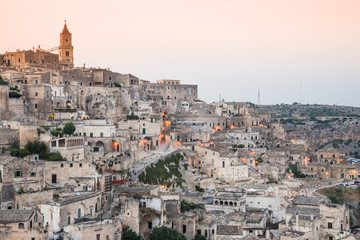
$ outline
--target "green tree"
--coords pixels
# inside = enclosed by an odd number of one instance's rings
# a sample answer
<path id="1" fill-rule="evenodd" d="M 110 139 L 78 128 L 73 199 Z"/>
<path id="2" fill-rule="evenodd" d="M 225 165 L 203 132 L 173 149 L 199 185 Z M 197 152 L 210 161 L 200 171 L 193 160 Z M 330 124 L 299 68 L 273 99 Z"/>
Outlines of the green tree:
<path id="1" fill-rule="evenodd" d="M 125 240 L 142 240 L 142 237 L 138 235 L 132 230 L 127 226 L 126 225 L 123 229 L 122 239 Z"/>
<path id="2" fill-rule="evenodd" d="M 153 229 L 153 231 L 150 236 L 150 240 L 186 240 L 185 236 L 181 234 L 175 230 L 164 226 L 160 227 L 158 227 Z"/>
<path id="3" fill-rule="evenodd" d="M 65 124 L 64 129 L 63 129 L 65 134 L 72 135 L 75 131 L 76 129 L 74 124 L 72 123 L 74 122 L 69 122 Z"/>
<path id="4" fill-rule="evenodd" d="M 207 240 L 206 237 L 200 234 L 196 234 L 193 240 Z"/>
<path id="5" fill-rule="evenodd" d="M 10 155 L 13 156 L 19 157 L 22 158 L 26 156 L 31 155 L 31 153 L 26 149 L 16 149 L 12 148 L 14 149 L 10 149 Z"/>
<path id="6" fill-rule="evenodd" d="M 33 140 L 35 141 L 28 141 L 26 145 L 24 147 L 32 154 L 37 154 L 46 153 L 47 149 L 47 147 L 45 143 L 38 140 Z"/>
<path id="7" fill-rule="evenodd" d="M 65 161 L 66 159 L 65 160 L 59 152 L 54 152 L 56 153 L 51 153 L 47 154 L 47 156 L 45 157 L 47 161 Z"/>

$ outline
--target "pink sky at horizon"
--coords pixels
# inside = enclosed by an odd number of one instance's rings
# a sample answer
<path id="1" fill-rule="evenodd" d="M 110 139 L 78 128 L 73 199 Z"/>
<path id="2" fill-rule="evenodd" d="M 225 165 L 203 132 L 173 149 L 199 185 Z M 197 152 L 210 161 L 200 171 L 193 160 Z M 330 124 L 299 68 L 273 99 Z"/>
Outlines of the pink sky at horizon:
<path id="1" fill-rule="evenodd" d="M 224 0 L 171 1 L 167 0 L 100 1 L 49 1 L 41 0 L 29 1 L 14 0 L 1 2 L 2 10 L 0 53 L 22 49 L 30 49 L 40 44 L 46 50 L 59 44 L 59 35 L 66 17 L 69 29 L 73 36 L 73 41 L 76 66 L 107 67 L 114 71 L 133 74 L 142 79 L 154 81 L 162 78 L 179 79 L 184 83 L 199 84 L 199 98 L 210 102 L 219 100 L 219 94 L 228 101 L 249 101 L 257 103 L 257 93 L 260 88 L 262 104 L 291 103 L 300 101 L 300 79 L 302 83 L 302 103 L 312 103 L 360 106 L 360 102 L 357 97 L 360 86 L 360 13 L 360 1 L 356 0 Z"/>

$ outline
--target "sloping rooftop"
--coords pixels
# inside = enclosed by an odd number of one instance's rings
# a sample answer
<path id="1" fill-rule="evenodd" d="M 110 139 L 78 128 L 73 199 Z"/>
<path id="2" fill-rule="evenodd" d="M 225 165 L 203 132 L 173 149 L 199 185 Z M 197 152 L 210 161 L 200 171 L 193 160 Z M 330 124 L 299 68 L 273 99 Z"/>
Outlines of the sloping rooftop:
<path id="1" fill-rule="evenodd" d="M 219 235 L 242 235 L 242 230 L 241 226 L 224 225 L 218 225 L 217 227 L 216 234 Z"/>
<path id="2" fill-rule="evenodd" d="M 316 197 L 298 196 L 293 200 L 293 204 L 296 205 L 304 205 L 315 206 L 319 206 L 319 205 L 324 203 L 325 201 L 325 199 L 324 198 Z"/>
<path id="3" fill-rule="evenodd" d="M 3 224 L 11 223 L 24 222 L 28 221 L 30 219 L 34 212 L 33 210 L 0 210 L 0 223 Z"/>

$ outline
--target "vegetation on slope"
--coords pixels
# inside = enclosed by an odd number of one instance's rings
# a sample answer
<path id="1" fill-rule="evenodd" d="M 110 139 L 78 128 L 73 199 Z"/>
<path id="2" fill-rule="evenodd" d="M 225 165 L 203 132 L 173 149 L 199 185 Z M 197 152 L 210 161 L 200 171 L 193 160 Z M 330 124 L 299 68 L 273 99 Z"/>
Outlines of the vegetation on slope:
<path id="1" fill-rule="evenodd" d="M 165 158 L 165 160 L 161 159 L 155 164 L 152 164 L 146 168 L 144 172 L 139 175 L 139 181 L 144 183 L 156 185 L 158 184 L 165 185 L 169 187 L 173 184 L 177 186 L 182 186 L 183 181 L 181 172 L 179 171 L 180 167 L 180 161 L 184 156 L 178 153 Z"/>

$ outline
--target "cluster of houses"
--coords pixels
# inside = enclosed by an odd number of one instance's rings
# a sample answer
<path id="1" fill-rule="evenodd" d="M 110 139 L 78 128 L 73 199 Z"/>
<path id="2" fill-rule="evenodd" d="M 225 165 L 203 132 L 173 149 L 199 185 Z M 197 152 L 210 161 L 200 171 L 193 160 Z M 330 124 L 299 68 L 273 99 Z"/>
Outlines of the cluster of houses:
<path id="1" fill-rule="evenodd" d="M 348 206 L 333 203 L 326 197 L 315 192 L 319 185 L 325 187 L 360 178 L 360 165 L 348 163 L 346 154 L 334 149 L 320 149 L 305 138 L 289 138 L 283 125 L 271 117 L 271 113 L 260 113 L 252 104 L 240 102 L 216 102 L 209 104 L 199 99 L 197 85 L 183 84 L 178 80 L 161 79 L 154 83 L 140 79 L 133 75 L 114 72 L 109 69 L 74 67 L 71 35 L 65 23 L 60 39 L 59 55 L 40 48 L 26 51 L 7 52 L 0 55 L 0 239 L 27 239 L 31 240 L 68 239 L 121 240 L 125 226 L 148 240 L 154 228 L 164 226 L 174 229 L 190 240 L 198 233 L 211 240 L 251 239 L 309 240 L 314 239 L 357 239 L 350 231 L 350 223 L 355 221 Z M 179 164 L 163 166 L 163 161 L 177 155 Z M 47 150 L 39 152 L 31 144 L 45 145 Z M 168 171 L 177 172 L 169 176 Z M 70 124 L 72 131 L 66 131 Z M 156 174 L 150 172 L 154 167 Z"/>

